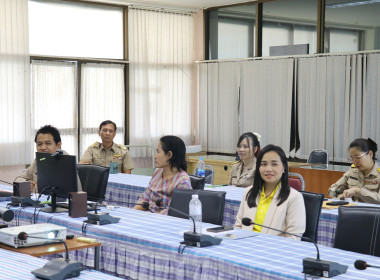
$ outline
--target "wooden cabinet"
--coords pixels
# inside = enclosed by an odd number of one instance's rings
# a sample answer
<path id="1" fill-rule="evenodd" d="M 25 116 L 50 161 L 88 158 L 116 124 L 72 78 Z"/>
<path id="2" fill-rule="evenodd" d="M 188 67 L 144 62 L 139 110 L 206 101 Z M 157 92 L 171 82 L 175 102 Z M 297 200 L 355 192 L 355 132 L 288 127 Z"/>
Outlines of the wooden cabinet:
<path id="1" fill-rule="evenodd" d="M 188 156 L 188 174 L 193 174 L 198 162 L 199 158 L 203 157 L 205 164 L 213 167 L 214 171 L 214 184 L 228 184 L 230 176 L 231 168 L 236 161 L 235 157 L 231 156 L 211 155 L 207 155 L 203 156 Z"/>
<path id="2" fill-rule="evenodd" d="M 329 197 L 327 192 L 330 186 L 339 180 L 343 175 L 349 168 L 349 166 L 333 165 L 327 166 L 313 166 L 291 167 L 290 166 L 289 171 L 302 175 L 305 181 L 305 190 L 311 192 L 317 193 L 321 193 L 325 194 L 325 197 Z"/>

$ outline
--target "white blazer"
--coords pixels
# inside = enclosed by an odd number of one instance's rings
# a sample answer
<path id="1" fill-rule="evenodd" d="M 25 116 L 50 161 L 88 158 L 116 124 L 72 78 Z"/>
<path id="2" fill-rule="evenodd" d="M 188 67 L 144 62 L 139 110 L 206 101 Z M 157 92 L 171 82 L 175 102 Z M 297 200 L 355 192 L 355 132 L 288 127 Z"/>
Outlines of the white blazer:
<path id="1" fill-rule="evenodd" d="M 301 236 L 305 232 L 306 224 L 306 214 L 304 202 L 302 194 L 293 188 L 290 188 L 290 192 L 288 198 L 281 205 L 277 206 L 279 201 L 278 196 L 280 192 L 281 184 L 274 195 L 274 196 L 266 214 L 263 225 L 269 227 Z M 253 231 L 253 225 L 248 226 L 242 225 L 242 219 L 246 217 L 254 221 L 256 216 L 257 206 L 251 208 L 248 206 L 246 197 L 248 192 L 253 186 L 246 188 L 241 202 L 234 227 L 246 230 Z M 285 235 L 279 232 L 262 227 L 261 233 L 282 236 L 298 240 L 301 239 L 290 235 Z M 258 206 L 260 199 L 260 192 L 256 199 L 256 203 Z"/>

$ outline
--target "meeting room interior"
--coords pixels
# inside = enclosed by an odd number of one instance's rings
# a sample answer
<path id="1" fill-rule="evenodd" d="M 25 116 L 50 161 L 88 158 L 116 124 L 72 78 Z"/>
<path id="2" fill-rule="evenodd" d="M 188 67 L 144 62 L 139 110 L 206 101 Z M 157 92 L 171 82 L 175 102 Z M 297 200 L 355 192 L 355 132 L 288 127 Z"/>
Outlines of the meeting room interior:
<path id="1" fill-rule="evenodd" d="M 374 0 L 161 0 L 0 0 L 0 118 L 3 129 L 0 135 L 0 257 L 5 260 L 0 266 L 0 279 L 65 279 L 69 277 L 88 279 L 314 279 L 320 277 L 343 279 L 379 279 L 380 258 L 380 154 L 377 149 L 380 139 L 380 1 Z M 47 237 L 50 225 L 55 227 L 55 238 Z M 47 239 L 44 244 L 32 244 L 39 239 Z M 56 276 L 44 275 L 49 268 Z"/>

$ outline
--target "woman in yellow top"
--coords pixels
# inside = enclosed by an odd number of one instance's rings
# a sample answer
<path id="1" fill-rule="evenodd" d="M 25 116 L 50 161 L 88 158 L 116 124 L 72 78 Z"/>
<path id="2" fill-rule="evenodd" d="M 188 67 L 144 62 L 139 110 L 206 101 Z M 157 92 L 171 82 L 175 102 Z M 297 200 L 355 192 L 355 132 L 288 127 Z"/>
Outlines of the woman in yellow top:
<path id="1" fill-rule="evenodd" d="M 353 163 L 350 168 L 343 176 L 343 177 L 330 187 L 328 193 L 330 197 L 347 198 L 353 198 L 353 200 L 367 203 L 380 204 L 380 169 L 376 161 L 375 155 L 377 151 L 377 145 L 371 138 L 365 139 L 360 138 L 355 140 L 351 143 L 349 148 L 350 158 Z"/>
<path id="2" fill-rule="evenodd" d="M 235 227 L 247 230 L 252 230 L 273 235 L 283 236 L 294 239 L 300 239 L 294 236 L 282 234 L 280 232 L 256 225 L 247 226 L 242 224 L 243 218 L 249 218 L 254 222 L 269 227 L 301 236 L 304 232 L 306 227 L 306 214 L 304 202 L 302 194 L 288 185 L 288 165 L 284 151 L 279 146 L 269 145 L 262 149 L 257 159 L 254 181 L 253 186 L 246 188 L 237 216 Z"/>
<path id="3" fill-rule="evenodd" d="M 254 174 L 255 170 L 256 158 L 260 152 L 260 143 L 259 141 L 260 135 L 256 133 L 246 132 L 241 135 L 238 141 L 237 146 L 237 150 L 240 160 L 232 166 L 230 178 L 229 185 L 234 185 L 238 187 L 247 187 L 252 185 L 253 183 Z"/>

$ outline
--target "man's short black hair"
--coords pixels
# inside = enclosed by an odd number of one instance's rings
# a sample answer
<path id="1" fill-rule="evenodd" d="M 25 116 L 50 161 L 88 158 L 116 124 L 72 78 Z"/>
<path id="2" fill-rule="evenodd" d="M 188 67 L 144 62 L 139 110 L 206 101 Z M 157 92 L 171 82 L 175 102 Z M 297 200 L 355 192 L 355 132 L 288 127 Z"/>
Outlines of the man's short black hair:
<path id="1" fill-rule="evenodd" d="M 61 140 L 61 139 L 59 130 L 53 126 L 49 125 L 44 125 L 46 126 L 41 127 L 36 133 L 34 141 L 37 143 L 37 136 L 40 134 L 51 134 L 53 137 L 55 143 L 57 144 L 62 141 Z"/>
<path id="2" fill-rule="evenodd" d="M 115 133 L 117 129 L 117 128 L 116 124 L 112 121 L 110 120 L 106 120 L 102 122 L 99 127 L 99 132 L 102 128 L 102 126 L 109 124 L 113 124 L 113 125 L 115 129 Z"/>

